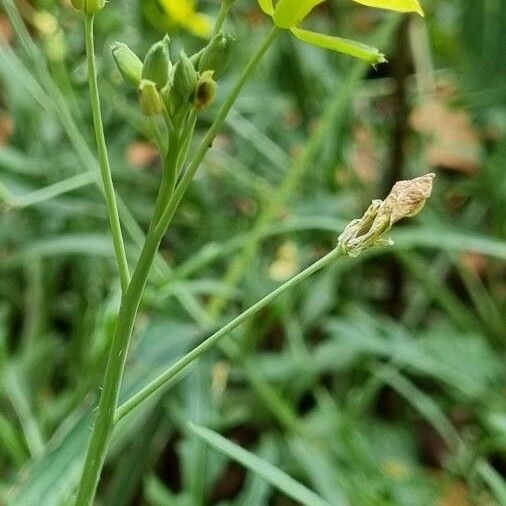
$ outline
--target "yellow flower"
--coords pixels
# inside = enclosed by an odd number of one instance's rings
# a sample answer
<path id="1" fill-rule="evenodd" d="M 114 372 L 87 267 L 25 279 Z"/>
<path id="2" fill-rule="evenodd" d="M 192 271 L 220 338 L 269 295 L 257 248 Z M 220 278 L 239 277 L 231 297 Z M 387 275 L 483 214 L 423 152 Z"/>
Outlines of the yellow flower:
<path id="1" fill-rule="evenodd" d="M 186 29 L 195 35 L 204 38 L 210 37 L 212 30 L 212 23 L 209 17 L 196 11 L 196 0 L 159 0 L 160 5 L 174 23 Z"/>
<path id="2" fill-rule="evenodd" d="M 278 28 L 290 30 L 295 36 L 304 42 L 320 47 L 337 51 L 345 54 L 363 59 L 373 64 L 384 62 L 386 58 L 378 50 L 355 41 L 301 29 L 299 25 L 311 12 L 317 6 L 326 0 L 258 0 L 261 9 L 273 19 L 274 23 Z M 402 12 L 416 12 L 423 16 L 423 11 L 418 0 L 352 0 L 358 3 L 371 7 L 386 9 Z"/>

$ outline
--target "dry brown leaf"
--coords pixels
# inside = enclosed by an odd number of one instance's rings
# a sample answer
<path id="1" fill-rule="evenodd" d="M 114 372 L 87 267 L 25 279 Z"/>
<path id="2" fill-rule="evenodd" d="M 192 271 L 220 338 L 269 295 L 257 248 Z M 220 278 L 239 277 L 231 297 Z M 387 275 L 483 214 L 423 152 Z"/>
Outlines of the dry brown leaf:
<path id="1" fill-rule="evenodd" d="M 0 114 L 0 146 L 3 146 L 9 143 L 9 141 L 14 131 L 14 123 L 10 115 L 4 114 Z"/>
<path id="2" fill-rule="evenodd" d="M 0 15 L 0 40 L 5 43 L 9 43 L 12 41 L 13 37 L 13 30 L 11 25 L 6 15 Z"/>
<path id="3" fill-rule="evenodd" d="M 467 268 L 479 276 L 484 274 L 488 268 L 488 260 L 486 256 L 477 253 L 471 252 L 467 252 L 462 254 L 460 258 L 460 262 Z"/>
<path id="4" fill-rule="evenodd" d="M 350 159 L 351 166 L 361 181 L 365 183 L 374 183 L 377 179 L 379 172 L 379 167 L 380 161 L 375 149 L 374 134 L 372 128 L 364 124 L 359 124 L 354 127 L 353 133 L 354 141 L 354 147 Z"/>
<path id="5" fill-rule="evenodd" d="M 440 167 L 473 175 L 479 169 L 480 163 L 481 146 L 478 133 L 472 124 L 470 117 L 465 111 L 452 108 L 440 98 L 432 98 L 421 105 L 413 111 L 410 120 L 411 125 L 414 130 L 430 137 L 427 153 L 428 163 L 433 167 Z"/>
<path id="6" fill-rule="evenodd" d="M 459 482 L 453 482 L 443 491 L 443 497 L 440 499 L 439 506 L 473 506 L 470 498 L 469 493 L 466 487 L 463 483 Z"/>
<path id="7" fill-rule="evenodd" d="M 159 157 L 159 153 L 155 146 L 151 144 L 144 142 L 134 142 L 128 147 L 126 152 L 126 156 L 128 163 L 137 168 L 142 168 L 153 165 L 157 161 Z"/>

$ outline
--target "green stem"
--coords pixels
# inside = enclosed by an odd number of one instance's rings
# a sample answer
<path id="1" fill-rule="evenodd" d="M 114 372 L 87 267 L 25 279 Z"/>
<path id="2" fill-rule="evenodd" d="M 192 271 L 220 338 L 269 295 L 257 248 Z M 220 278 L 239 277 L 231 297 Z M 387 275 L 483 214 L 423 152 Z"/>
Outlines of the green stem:
<path id="1" fill-rule="evenodd" d="M 182 143 L 181 143 L 177 167 L 183 167 L 186 162 L 193 137 L 195 129 L 198 116 L 198 112 L 194 110 L 190 112 L 190 113 L 187 119 L 187 123 L 182 136 Z M 179 177 L 179 174 L 176 174 L 177 178 Z"/>
<path id="2" fill-rule="evenodd" d="M 330 131 L 335 132 L 341 129 L 342 119 L 349 107 L 353 93 L 360 81 L 369 69 L 369 65 L 358 59 L 352 66 L 348 75 L 333 97 L 326 105 L 316 128 L 306 145 L 302 154 L 288 170 L 284 180 L 261 211 L 242 250 L 232 260 L 223 278 L 224 285 L 231 290 L 235 288 L 246 271 L 251 261 L 255 256 L 265 228 L 274 221 L 291 198 L 303 179 L 314 163 L 328 137 Z M 398 18 L 390 17 L 378 31 L 374 44 L 381 46 L 390 38 L 398 23 Z M 208 308 L 208 312 L 214 320 L 221 314 L 227 302 L 226 291 L 211 298 Z"/>
<path id="3" fill-rule="evenodd" d="M 157 226 L 159 233 L 163 233 L 171 221 L 178 207 L 181 200 L 199 167 L 219 132 L 245 84 L 254 71 L 265 54 L 276 39 L 280 32 L 279 28 L 273 27 L 246 67 L 231 91 L 226 100 L 217 114 L 216 118 L 202 141 L 195 155 L 183 175 L 170 202 L 164 211 Z"/>
<path id="4" fill-rule="evenodd" d="M 222 29 L 231 8 L 231 6 L 234 0 L 222 0 L 219 12 L 214 25 L 213 30 L 213 35 L 218 34 Z"/>
<path id="5" fill-rule="evenodd" d="M 175 182 L 177 178 L 177 162 L 181 148 L 178 134 L 171 129 L 169 133 L 168 152 L 162 156 L 162 180 L 155 205 L 151 222 L 151 227 L 154 227 L 158 222 L 165 207 L 170 200 L 174 191 L 175 186 Z"/>
<path id="6" fill-rule="evenodd" d="M 101 112 L 98 84 L 97 70 L 95 57 L 93 27 L 94 25 L 94 15 L 85 15 L 85 34 L 87 58 L 89 85 L 94 127 L 96 138 L 100 170 L 107 210 L 118 268 L 123 292 L 126 291 L 130 281 L 130 277 L 119 217 L 106 143 Z"/>
<path id="7" fill-rule="evenodd" d="M 332 263 L 339 257 L 345 255 L 340 247 L 336 247 L 329 253 L 261 299 L 208 338 L 141 390 L 120 406 L 116 412 L 115 421 L 118 421 L 154 394 L 174 383 L 195 360 L 217 344 L 224 337 L 240 325 L 258 313 L 275 299 L 289 290 L 300 284 L 309 277 Z"/>
<path id="8" fill-rule="evenodd" d="M 123 294 L 114 337 L 111 343 L 98 410 L 90 442 L 88 447 L 75 506 L 91 506 L 94 498 L 112 434 L 114 418 L 129 345 L 140 301 L 156 254 L 161 241 L 187 188 L 226 118 L 244 85 L 255 69 L 268 49 L 275 40 L 278 30 L 274 28 L 259 48 L 239 78 L 203 140 L 193 160 L 183 176 L 157 224 L 152 223 L 136 267 L 127 289 Z M 168 157 L 173 163 L 177 164 L 177 157 Z M 165 170 L 177 170 L 177 167 L 165 167 Z"/>
<path id="9" fill-rule="evenodd" d="M 154 234 L 154 228 L 148 232 L 145 243 L 130 283 L 122 299 L 114 337 L 111 343 L 105 373 L 104 382 L 92 435 L 85 460 L 82 476 L 76 501 L 76 506 L 91 506 L 94 497 L 112 433 L 114 412 L 116 408 L 129 344 L 142 294 L 155 256 L 161 239 Z"/>

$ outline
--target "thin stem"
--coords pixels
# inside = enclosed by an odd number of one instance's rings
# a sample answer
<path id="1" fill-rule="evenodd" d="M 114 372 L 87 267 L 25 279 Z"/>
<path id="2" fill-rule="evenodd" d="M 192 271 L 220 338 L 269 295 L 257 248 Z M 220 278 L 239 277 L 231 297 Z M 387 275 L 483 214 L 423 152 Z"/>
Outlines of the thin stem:
<path id="1" fill-rule="evenodd" d="M 324 110 L 316 128 L 309 139 L 301 155 L 288 170 L 284 180 L 260 212 L 242 249 L 232 260 L 222 280 L 227 288 L 233 290 L 246 272 L 251 261 L 255 256 L 265 228 L 274 221 L 291 198 L 305 176 L 315 162 L 331 130 L 334 134 L 341 128 L 342 118 L 349 107 L 354 90 L 370 67 L 364 62 L 358 59 L 351 68 L 348 75 L 333 97 L 325 105 Z M 212 297 L 208 305 L 208 312 L 214 320 L 219 317 L 228 302 L 224 291 Z M 378 31 L 374 44 L 380 46 L 389 39 L 398 23 L 398 18 L 390 17 Z"/>
<path id="2" fill-rule="evenodd" d="M 41 86 L 36 98 L 43 106 L 55 113 L 76 153 L 82 166 L 87 173 L 93 174 L 93 181 L 103 193 L 103 187 L 101 183 L 99 173 L 95 174 L 96 160 L 82 134 L 82 129 L 76 122 L 63 96 L 53 80 L 46 66 L 44 57 L 39 47 L 35 44 L 21 18 L 13 0 L 0 0 L 6 12 L 20 42 L 26 52 L 32 66 L 35 70 L 35 74 Z M 145 239 L 144 233 L 127 207 L 118 194 L 117 199 L 121 218 L 125 229 L 140 250 Z M 166 270 L 168 266 L 159 255 L 157 265 L 159 271 Z M 3 192 L 0 185 L 0 198 L 6 198 L 8 207 L 11 204 L 8 193 Z M 26 67 L 22 66 L 22 70 L 27 74 L 31 74 Z M 2 51 L 6 50 L 5 43 L 2 47 Z"/>
<path id="3" fill-rule="evenodd" d="M 155 236 L 154 229 L 150 229 L 136 268 L 130 283 L 126 291 L 123 295 L 114 336 L 110 347 L 102 390 L 95 422 L 84 465 L 83 472 L 76 501 L 76 506 L 91 506 L 96 490 L 112 434 L 114 413 L 117 405 L 120 387 L 121 383 L 130 340 L 133 330 L 135 320 L 142 295 L 152 264 L 160 243 L 160 238 Z"/>
<path id="4" fill-rule="evenodd" d="M 173 197 L 164 211 L 157 226 L 158 232 L 163 234 L 167 227 L 170 223 L 178 207 L 181 200 L 199 167 L 219 132 L 245 84 L 254 71 L 265 54 L 276 39 L 280 32 L 278 28 L 273 27 L 246 67 L 231 91 L 230 94 L 219 111 L 216 118 L 201 143 L 194 157 L 182 177 L 177 187 Z"/>
<path id="5" fill-rule="evenodd" d="M 153 227 L 157 224 L 165 207 L 170 200 L 173 193 L 177 176 L 177 161 L 179 156 L 180 146 L 180 142 L 179 137 L 175 131 L 171 128 L 169 131 L 168 151 L 162 155 L 162 180 L 159 191 L 158 196 L 156 200 L 150 227 Z"/>
<path id="6" fill-rule="evenodd" d="M 342 251 L 338 246 L 329 253 L 261 299 L 208 338 L 132 397 L 118 408 L 116 412 L 115 421 L 118 421 L 154 394 L 158 392 L 166 387 L 175 383 L 174 379 L 181 377 L 185 370 L 196 360 L 203 354 L 218 343 L 221 339 L 244 322 L 255 315 L 282 294 L 300 284 L 310 276 L 335 261 L 338 257 L 343 255 Z"/>
<path id="7" fill-rule="evenodd" d="M 223 27 L 230 10 L 232 4 L 234 0 L 222 0 L 219 12 L 214 25 L 213 30 L 213 35 L 217 34 L 221 31 Z"/>
<path id="8" fill-rule="evenodd" d="M 93 431 L 86 456 L 75 506 L 91 506 L 94 498 L 112 434 L 114 417 L 130 341 L 138 309 L 150 271 L 160 243 L 185 192 L 212 143 L 247 80 L 252 74 L 268 49 L 275 40 L 278 30 L 274 28 L 259 48 L 245 69 L 218 113 L 216 118 L 201 144 L 195 157 L 183 176 L 157 224 L 152 224 L 148 232 L 145 243 L 129 285 L 123 295 L 113 340 L 110 347 L 103 386 Z M 168 157 L 171 161 L 177 165 L 177 157 Z M 177 170 L 177 167 L 166 167 L 165 170 Z"/>
<path id="9" fill-rule="evenodd" d="M 89 86 L 94 128 L 95 132 L 101 177 L 107 209 L 113 243 L 123 292 L 126 291 L 130 281 L 130 277 L 127 259 L 124 244 L 114 188 L 111 172 L 105 137 L 101 112 L 98 84 L 97 70 L 95 56 L 93 31 L 94 21 L 94 15 L 85 15 L 85 34 L 87 58 Z"/>

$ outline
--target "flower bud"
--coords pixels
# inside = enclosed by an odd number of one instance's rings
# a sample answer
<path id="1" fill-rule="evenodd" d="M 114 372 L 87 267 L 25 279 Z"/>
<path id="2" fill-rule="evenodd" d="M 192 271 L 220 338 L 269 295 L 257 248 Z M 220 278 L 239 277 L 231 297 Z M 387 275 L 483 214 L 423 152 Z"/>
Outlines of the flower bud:
<path id="1" fill-rule="evenodd" d="M 183 100 L 189 100 L 195 92 L 197 84 L 198 76 L 193 64 L 183 51 L 175 68 L 174 73 L 172 88 Z"/>
<path id="2" fill-rule="evenodd" d="M 200 111 L 210 106 L 213 102 L 216 96 L 217 84 L 213 77 L 213 71 L 204 71 L 200 76 L 198 80 L 193 99 L 193 103 L 196 109 Z"/>
<path id="3" fill-rule="evenodd" d="M 105 0 L 71 0 L 71 3 L 74 8 L 79 11 L 86 14 L 96 14 L 104 8 L 105 4 Z"/>
<path id="4" fill-rule="evenodd" d="M 162 99 L 158 90 L 155 83 L 151 81 L 143 79 L 140 83 L 138 91 L 139 93 L 139 101 L 142 112 L 147 116 L 153 116 L 161 113 L 163 109 L 163 104 Z"/>
<path id="5" fill-rule="evenodd" d="M 142 78 L 154 82 L 158 89 L 162 89 L 166 84 L 168 80 L 170 67 L 171 67 L 170 56 L 170 39 L 167 35 L 164 39 L 154 44 L 149 50 L 145 58 L 142 73 Z"/>
<path id="6" fill-rule="evenodd" d="M 118 69 L 124 79 L 136 87 L 139 86 L 142 78 L 143 64 L 137 56 L 126 44 L 118 42 L 114 42 L 111 47 L 113 58 Z"/>
<path id="7" fill-rule="evenodd" d="M 395 184 L 390 193 L 384 200 L 374 200 L 362 218 L 351 221 L 338 240 L 338 244 L 345 254 L 352 256 L 357 256 L 366 249 L 375 246 L 393 244 L 390 240 L 383 237 L 394 224 L 405 217 L 413 217 L 421 211 L 431 194 L 435 175 L 431 173 L 408 181 L 401 181 Z"/>
<path id="8" fill-rule="evenodd" d="M 219 32 L 202 51 L 198 60 L 198 71 L 203 72 L 209 70 L 214 71 L 214 77 L 217 79 L 224 74 L 227 69 L 230 60 L 232 45 L 234 39 Z"/>

